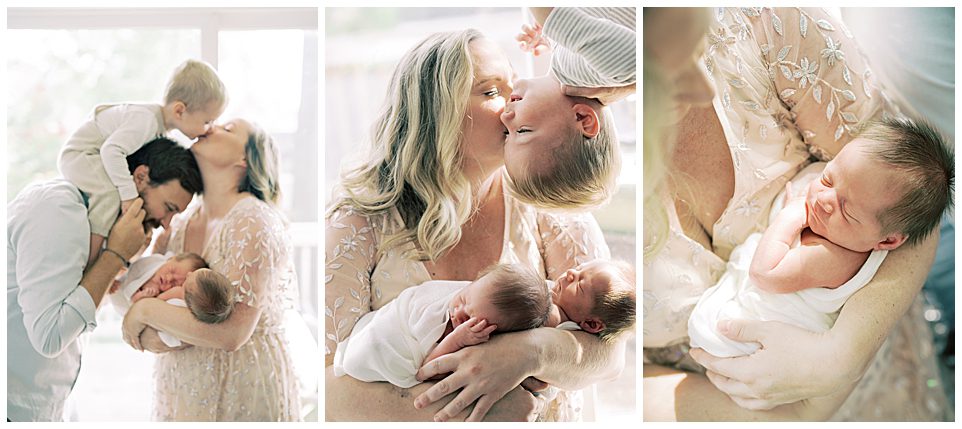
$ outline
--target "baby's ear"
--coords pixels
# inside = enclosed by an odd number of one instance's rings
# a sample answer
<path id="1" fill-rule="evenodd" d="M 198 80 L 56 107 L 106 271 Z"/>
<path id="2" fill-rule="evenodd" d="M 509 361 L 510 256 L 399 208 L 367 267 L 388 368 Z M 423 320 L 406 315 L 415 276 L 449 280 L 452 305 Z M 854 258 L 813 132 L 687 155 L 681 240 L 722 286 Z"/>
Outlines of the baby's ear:
<path id="1" fill-rule="evenodd" d="M 901 245 L 906 241 L 908 237 L 906 234 L 899 232 L 891 233 L 887 236 L 875 246 L 875 250 L 893 250 L 897 248 Z"/>
<path id="2" fill-rule="evenodd" d="M 575 115 L 578 129 L 586 138 L 594 138 L 600 131 L 601 126 L 598 113 L 590 105 L 578 103 L 572 106 L 572 110 Z"/>
<path id="3" fill-rule="evenodd" d="M 605 328 L 605 324 L 599 319 L 591 317 L 586 320 L 580 323 L 579 325 L 583 331 L 593 334 L 596 334 L 600 332 Z"/>

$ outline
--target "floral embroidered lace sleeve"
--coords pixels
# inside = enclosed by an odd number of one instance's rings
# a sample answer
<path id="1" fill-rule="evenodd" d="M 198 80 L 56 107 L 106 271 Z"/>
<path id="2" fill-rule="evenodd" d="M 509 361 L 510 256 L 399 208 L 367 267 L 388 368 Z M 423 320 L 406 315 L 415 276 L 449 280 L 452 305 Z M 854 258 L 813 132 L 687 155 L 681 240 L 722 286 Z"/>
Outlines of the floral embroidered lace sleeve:
<path id="1" fill-rule="evenodd" d="M 594 217 L 590 213 L 567 214 L 551 214 L 542 212 L 538 214 L 538 227 L 543 248 L 542 252 L 548 279 L 555 279 L 565 271 L 587 261 L 600 258 L 611 259 L 610 251 L 599 226 Z"/>
<path id="2" fill-rule="evenodd" d="M 767 66 L 767 71 L 774 84 L 775 95 L 789 108 L 791 118 L 811 152 L 823 160 L 831 159 L 854 135 L 864 121 L 879 118 L 882 111 L 890 106 L 873 79 L 872 72 L 844 24 L 821 9 L 809 8 L 781 8 L 769 9 L 743 8 Z"/>
<path id="3" fill-rule="evenodd" d="M 368 218 L 353 212 L 349 209 L 343 209 L 333 214 L 326 223 L 325 259 L 325 355 L 328 362 L 332 359 L 337 343 L 350 336 L 353 327 L 361 316 L 371 311 L 371 274 L 374 268 L 376 249 L 374 232 Z"/>

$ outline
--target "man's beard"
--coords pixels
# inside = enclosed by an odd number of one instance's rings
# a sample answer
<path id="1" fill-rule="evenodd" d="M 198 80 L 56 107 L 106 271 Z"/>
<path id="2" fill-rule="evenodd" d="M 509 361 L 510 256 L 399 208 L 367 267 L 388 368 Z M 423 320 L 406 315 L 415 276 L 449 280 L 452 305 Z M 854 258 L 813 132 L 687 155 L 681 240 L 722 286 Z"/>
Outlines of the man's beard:
<path id="1" fill-rule="evenodd" d="M 159 221 L 155 220 L 144 220 L 143 224 L 145 231 L 145 232 L 149 232 L 153 230 L 154 229 L 161 227 L 161 225 Z"/>

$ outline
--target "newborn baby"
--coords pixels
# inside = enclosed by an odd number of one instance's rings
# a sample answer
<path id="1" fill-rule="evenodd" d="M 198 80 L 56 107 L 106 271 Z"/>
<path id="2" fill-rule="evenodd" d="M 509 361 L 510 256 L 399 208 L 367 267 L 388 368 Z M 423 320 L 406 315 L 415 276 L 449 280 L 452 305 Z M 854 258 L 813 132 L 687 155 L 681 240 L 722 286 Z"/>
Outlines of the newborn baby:
<path id="1" fill-rule="evenodd" d="M 631 328 L 635 321 L 635 298 L 636 292 L 634 271 L 630 265 L 621 261 L 610 261 L 597 259 L 568 270 L 554 282 L 551 293 L 553 302 L 546 326 L 572 330 L 581 330 L 598 335 L 603 341 L 610 341 Z"/>
<path id="2" fill-rule="evenodd" d="M 155 297 L 164 300 L 170 304 L 188 308 L 197 320 L 206 323 L 213 324 L 222 322 L 228 318 L 233 308 L 233 288 L 231 282 L 224 276 L 209 269 L 206 262 L 198 255 L 191 253 L 183 253 L 176 255 L 152 255 L 141 258 L 131 264 L 126 274 L 113 287 L 110 295 L 112 303 L 123 315 L 135 301 L 149 297 Z M 161 331 L 160 338 L 170 347 L 181 346 L 181 341 Z"/>
<path id="3" fill-rule="evenodd" d="M 531 269 L 519 264 L 498 264 L 474 281 L 430 281 L 406 289 L 395 299 L 379 309 L 366 314 L 359 319 L 350 336 L 338 344 L 334 360 L 334 371 L 336 376 L 349 375 L 361 381 L 387 381 L 397 386 L 406 388 L 418 384 L 415 375 L 422 364 L 435 358 L 488 340 L 490 334 L 530 329 L 541 327 L 548 318 L 550 299 L 547 282 Z"/>
<path id="4" fill-rule="evenodd" d="M 688 329 L 692 347 L 699 347 L 716 356 L 731 357 L 753 353 L 759 347 L 757 343 L 742 343 L 731 340 L 716 331 L 718 322 L 727 319 L 746 319 L 783 322 L 821 333 L 832 327 L 840 309 L 848 298 L 871 280 L 887 253 L 906 243 L 914 246 L 938 226 L 943 214 L 952 204 L 951 196 L 954 179 L 954 157 L 937 132 L 924 124 L 906 120 L 887 119 L 873 124 L 840 151 L 831 162 L 812 164 L 793 178 L 797 192 L 792 194 L 792 186 L 787 186 L 786 195 L 776 197 L 776 203 L 784 202 L 785 208 L 773 207 L 770 225 L 763 234 L 755 233 L 733 250 L 726 270 L 717 285 L 704 291 L 689 320 Z"/>

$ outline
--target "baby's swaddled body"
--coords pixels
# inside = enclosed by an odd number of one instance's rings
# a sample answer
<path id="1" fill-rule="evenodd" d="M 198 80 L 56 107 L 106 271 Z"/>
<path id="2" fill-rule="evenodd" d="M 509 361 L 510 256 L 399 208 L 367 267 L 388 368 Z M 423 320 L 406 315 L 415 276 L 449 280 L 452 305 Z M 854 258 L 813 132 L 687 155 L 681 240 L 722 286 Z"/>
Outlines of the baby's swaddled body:
<path id="1" fill-rule="evenodd" d="M 336 350 L 333 370 L 337 376 L 346 375 L 365 382 L 386 381 L 400 387 L 407 388 L 420 383 L 415 376 L 422 363 L 441 338 L 449 321 L 449 301 L 471 281 L 429 281 L 420 285 L 407 288 L 395 299 L 380 309 L 366 314 L 358 320 L 349 338 L 339 343 Z"/>
<path id="2" fill-rule="evenodd" d="M 837 288 L 809 288 L 790 293 L 769 293 L 753 285 L 749 277 L 749 267 L 763 233 L 754 233 L 732 251 L 726 270 L 716 285 L 706 290 L 701 296 L 687 324 L 691 347 L 698 347 L 717 357 L 732 357 L 750 354 L 758 349 L 758 343 L 743 343 L 732 340 L 717 332 L 717 323 L 722 320 L 741 319 L 783 322 L 816 332 L 824 332 L 832 327 L 842 306 L 849 297 L 870 281 L 888 253 L 884 250 L 874 250 L 854 277 Z M 804 191 L 811 180 L 817 180 L 826 163 L 814 163 L 801 171 L 792 179 L 793 189 L 800 193 Z M 784 199 L 784 191 L 776 197 L 771 211 L 770 222 L 781 209 Z"/>
<path id="3" fill-rule="evenodd" d="M 120 280 L 120 286 L 117 291 L 109 295 L 112 304 L 122 316 L 129 310 L 133 302 L 133 297 L 154 275 L 168 260 L 175 256 L 172 252 L 167 254 L 156 254 L 143 257 L 131 264 L 127 272 Z M 183 344 L 175 337 L 165 332 L 159 332 L 160 339 L 170 347 L 177 347 Z M 174 298 L 165 301 L 169 304 L 184 307 L 188 307 L 183 299 Z"/>

